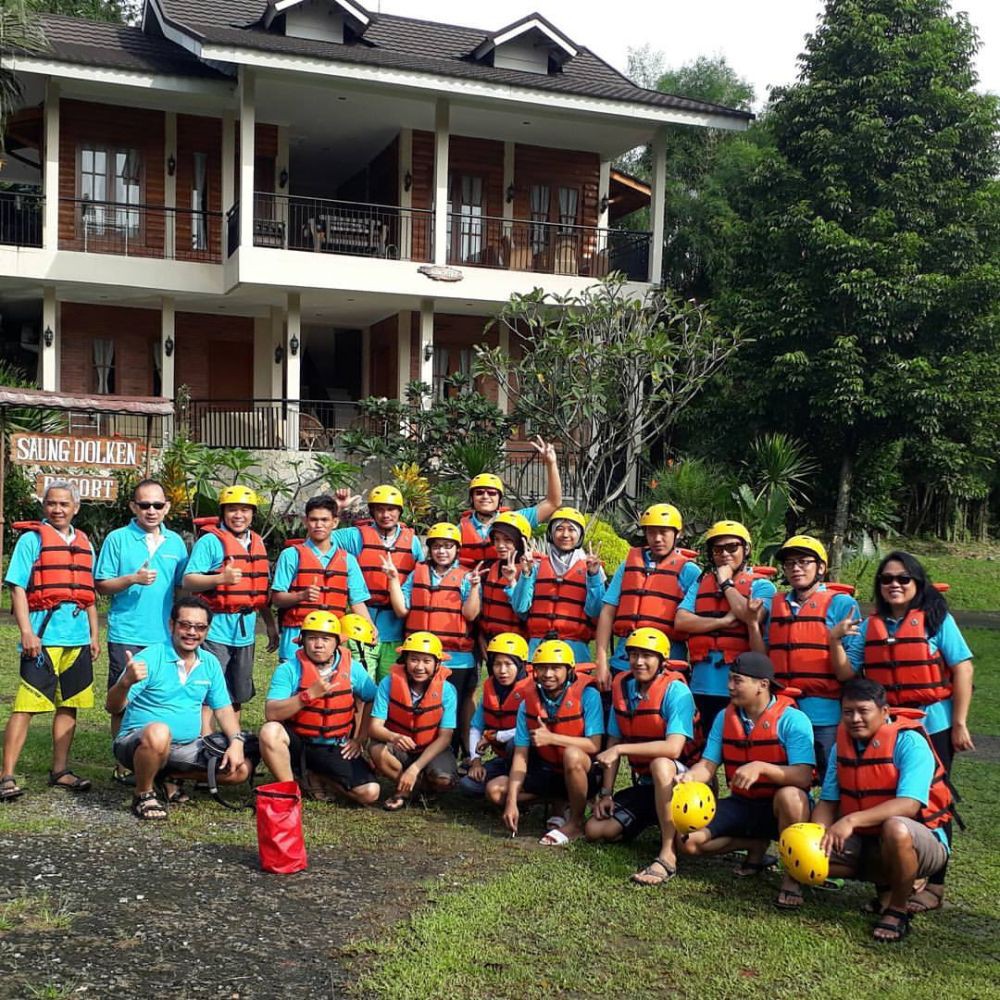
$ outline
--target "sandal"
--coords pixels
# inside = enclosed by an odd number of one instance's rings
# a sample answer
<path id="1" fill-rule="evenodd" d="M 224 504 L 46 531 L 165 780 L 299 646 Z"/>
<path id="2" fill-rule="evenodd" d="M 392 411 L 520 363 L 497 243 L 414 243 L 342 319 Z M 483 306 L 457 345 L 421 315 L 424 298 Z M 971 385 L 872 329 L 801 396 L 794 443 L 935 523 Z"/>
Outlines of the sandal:
<path id="1" fill-rule="evenodd" d="M 134 787 L 135 783 L 135 778 L 134 773 L 119 765 L 114 768 L 112 775 L 112 779 L 114 782 L 124 786 Z"/>
<path id="2" fill-rule="evenodd" d="M 69 769 L 65 769 L 57 772 L 50 771 L 48 781 L 49 786 L 76 793 L 85 792 L 91 790 L 91 782 L 87 779 L 81 778 Z M 60 780 L 67 776 L 71 777 L 73 781 L 65 782 Z"/>
<path id="3" fill-rule="evenodd" d="M 171 805 L 181 805 L 189 803 L 191 799 L 189 795 L 184 791 L 183 781 L 178 781 L 173 787 L 173 791 L 169 791 L 173 783 L 168 783 L 166 786 L 167 793 L 166 798 L 167 803 Z"/>
<path id="4" fill-rule="evenodd" d="M 897 923 L 890 923 L 883 919 L 876 923 L 874 927 L 875 932 L 879 930 L 891 932 L 893 936 L 879 935 L 873 932 L 873 938 L 878 943 L 895 944 L 901 942 L 906 936 L 909 930 L 911 916 L 907 911 L 889 908 L 882 913 L 882 918 L 891 917 L 896 919 Z"/>
<path id="5" fill-rule="evenodd" d="M 779 890 L 774 902 L 775 907 L 782 910 L 798 910 L 804 905 L 804 897 L 802 892 L 797 889 L 789 889 L 783 888 Z"/>
<path id="6" fill-rule="evenodd" d="M 657 857 L 644 868 L 634 873 L 631 877 L 631 882 L 635 885 L 653 887 L 660 886 L 674 878 L 677 874 L 677 867 L 670 866 L 661 857 Z M 662 876 L 655 868 L 662 869 Z M 646 879 L 639 878 L 647 875 Z"/>
<path id="7" fill-rule="evenodd" d="M 387 798 L 383 804 L 383 810 L 393 812 L 402 810 L 408 806 L 410 799 L 406 796 L 395 794 Z"/>
<path id="8" fill-rule="evenodd" d="M 158 799 L 155 790 L 132 796 L 131 812 L 136 818 L 142 821 L 153 821 L 166 820 L 168 816 L 166 808 Z"/>
<path id="9" fill-rule="evenodd" d="M 22 795 L 25 791 L 18 786 L 13 774 L 0 776 L 0 801 L 7 801 L 12 800 Z"/>
<path id="10" fill-rule="evenodd" d="M 755 877 L 768 870 L 772 869 L 778 860 L 771 855 L 765 855 L 760 862 L 753 862 L 745 860 L 735 868 L 733 870 L 733 875 L 739 878 L 746 878 Z"/>
<path id="11" fill-rule="evenodd" d="M 927 886 L 923 889 L 915 892 L 910 896 L 907 905 L 907 910 L 912 915 L 939 910 L 943 904 L 943 890 L 940 896 Z"/>
<path id="12" fill-rule="evenodd" d="M 889 887 L 882 885 L 875 885 L 875 895 L 867 902 L 860 907 L 860 913 L 867 915 L 876 915 L 881 916 L 887 904 L 883 899 L 883 893 L 887 901 L 888 897 Z"/>

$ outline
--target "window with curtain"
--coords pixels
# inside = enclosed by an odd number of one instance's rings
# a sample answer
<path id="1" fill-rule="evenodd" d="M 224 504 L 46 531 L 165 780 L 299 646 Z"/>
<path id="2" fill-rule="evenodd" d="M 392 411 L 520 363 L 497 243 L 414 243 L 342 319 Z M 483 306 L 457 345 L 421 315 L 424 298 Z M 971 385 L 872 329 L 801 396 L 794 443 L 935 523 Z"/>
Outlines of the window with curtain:
<path id="1" fill-rule="evenodd" d="M 573 230 L 569 228 L 577 225 L 577 217 L 579 197 L 579 192 L 577 188 L 559 187 L 559 222 L 561 227 L 560 232 L 566 234 L 572 234 Z"/>
<path id="2" fill-rule="evenodd" d="M 433 357 L 433 394 L 435 399 L 440 400 L 446 396 L 444 382 L 448 375 L 449 352 L 446 348 L 435 345 Z"/>
<path id="3" fill-rule="evenodd" d="M 102 235 L 109 226 L 121 232 L 137 233 L 140 225 L 140 214 L 137 206 L 141 205 L 141 156 L 137 150 L 113 149 L 89 146 L 80 148 L 79 173 L 79 195 L 82 200 L 96 204 L 83 206 L 82 217 L 89 232 Z"/>
<path id="4" fill-rule="evenodd" d="M 471 175 L 454 175 L 449 186 L 451 197 L 448 204 L 448 239 L 453 255 L 461 262 L 476 262 L 481 259 L 484 233 L 483 210 L 483 178 Z"/>
<path id="5" fill-rule="evenodd" d="M 446 380 L 451 376 L 458 373 L 468 376 L 472 369 L 472 348 L 463 348 L 449 351 L 449 349 L 435 345 L 433 360 L 433 393 L 435 398 L 439 400 L 455 395 L 460 391 L 456 387 L 446 384 Z"/>
<path id="6" fill-rule="evenodd" d="M 96 379 L 96 390 L 98 394 L 113 394 L 115 390 L 115 375 L 114 366 L 115 348 L 114 341 L 110 339 L 94 339 L 93 344 L 93 354 Z"/>
<path id="7" fill-rule="evenodd" d="M 162 349 L 162 340 L 158 339 L 151 342 L 153 366 L 153 396 L 162 396 L 163 347 Z"/>
<path id="8" fill-rule="evenodd" d="M 534 184 L 530 188 L 530 216 L 532 224 L 530 232 L 530 238 L 531 248 L 534 253 L 541 253 L 546 248 L 548 231 L 545 224 L 549 222 L 549 213 L 550 193 L 548 185 Z"/>
<path id="9" fill-rule="evenodd" d="M 192 189 L 191 196 L 192 220 L 191 237 L 193 250 L 206 250 L 208 246 L 207 219 L 208 205 L 207 178 L 207 154 L 195 152 L 194 156 Z"/>

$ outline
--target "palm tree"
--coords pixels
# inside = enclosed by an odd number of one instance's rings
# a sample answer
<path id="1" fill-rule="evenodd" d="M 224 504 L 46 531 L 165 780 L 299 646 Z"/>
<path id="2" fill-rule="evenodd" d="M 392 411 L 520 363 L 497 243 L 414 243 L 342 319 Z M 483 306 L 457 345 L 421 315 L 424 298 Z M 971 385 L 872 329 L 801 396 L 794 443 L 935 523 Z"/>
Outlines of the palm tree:
<path id="1" fill-rule="evenodd" d="M 45 39 L 39 25 L 36 13 L 26 0 L 4 0 L 0 10 L 0 53 L 8 53 L 12 51 L 35 52 L 44 47 Z M 0 66 L 0 157 L 4 151 L 5 122 L 18 103 L 21 95 L 21 86 L 14 70 Z"/>

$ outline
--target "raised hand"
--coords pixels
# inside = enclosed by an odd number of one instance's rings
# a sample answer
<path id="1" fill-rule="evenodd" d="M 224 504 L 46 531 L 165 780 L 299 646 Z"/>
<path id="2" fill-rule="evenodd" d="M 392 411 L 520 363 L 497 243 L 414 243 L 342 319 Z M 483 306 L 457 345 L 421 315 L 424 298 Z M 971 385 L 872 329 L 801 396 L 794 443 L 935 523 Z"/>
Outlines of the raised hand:
<path id="1" fill-rule="evenodd" d="M 154 583 L 157 577 L 157 571 L 150 568 L 148 560 L 146 560 L 134 575 L 135 583 L 142 586 L 148 586 Z"/>
<path id="2" fill-rule="evenodd" d="M 233 585 L 241 581 L 243 572 L 235 563 L 234 559 L 231 555 L 226 561 L 222 573 L 222 583 L 225 585 Z"/>
<path id="3" fill-rule="evenodd" d="M 536 747 L 542 747 L 554 745 L 553 734 L 545 725 L 543 722 L 539 722 L 538 727 L 530 732 L 531 743 Z"/>
<path id="4" fill-rule="evenodd" d="M 148 666 L 143 660 L 135 660 L 131 652 L 126 652 L 126 660 L 124 674 L 127 683 L 129 687 L 145 679 L 148 675 Z"/>
<path id="5" fill-rule="evenodd" d="M 745 608 L 738 616 L 740 620 L 749 625 L 756 623 L 759 619 L 759 612 L 764 606 L 764 602 L 759 598 L 748 598 Z"/>
<path id="6" fill-rule="evenodd" d="M 511 552 L 504 561 L 500 563 L 500 574 L 506 587 L 516 581 L 519 572 L 516 552 Z"/>
<path id="7" fill-rule="evenodd" d="M 600 554 L 600 547 L 595 554 L 592 543 L 588 543 L 587 551 L 585 559 L 588 575 L 596 575 L 603 568 L 603 563 Z"/>
<path id="8" fill-rule="evenodd" d="M 342 487 L 335 491 L 334 496 L 338 509 L 338 513 L 341 513 L 355 504 L 360 500 L 360 496 L 355 494 L 351 494 L 350 490 Z"/>
<path id="9" fill-rule="evenodd" d="M 554 445 L 545 441 L 541 436 L 536 436 L 535 440 L 528 442 L 545 464 L 554 464 L 558 461 Z"/>
<path id="10" fill-rule="evenodd" d="M 481 583 L 483 562 L 478 562 L 474 568 L 467 573 L 466 578 L 471 587 L 478 587 Z"/>
<path id="11" fill-rule="evenodd" d="M 392 559 L 389 555 L 384 555 L 382 562 L 382 569 L 388 581 L 398 581 L 399 577 L 399 572 Z"/>
<path id="12" fill-rule="evenodd" d="M 830 631 L 830 638 L 838 641 L 848 636 L 855 636 L 859 634 L 861 618 L 856 608 L 852 608 L 850 614 L 837 623 Z"/>

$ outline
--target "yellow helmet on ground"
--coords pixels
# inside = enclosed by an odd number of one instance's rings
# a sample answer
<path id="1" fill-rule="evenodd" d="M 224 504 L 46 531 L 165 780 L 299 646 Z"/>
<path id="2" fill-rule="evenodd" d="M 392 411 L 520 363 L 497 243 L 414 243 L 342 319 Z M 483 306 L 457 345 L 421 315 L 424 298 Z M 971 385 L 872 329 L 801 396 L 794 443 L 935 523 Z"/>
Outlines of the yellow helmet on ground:
<path id="1" fill-rule="evenodd" d="M 345 639 L 352 639 L 367 645 L 375 645 L 377 635 L 373 625 L 369 620 L 358 614 L 350 613 L 341 617 L 341 636 Z"/>
<path id="2" fill-rule="evenodd" d="M 221 506 L 227 504 L 249 505 L 255 508 L 259 506 L 259 499 L 255 491 L 248 487 L 243 485 L 232 485 L 223 488 L 220 492 L 218 498 L 218 504 Z"/>
<path id="3" fill-rule="evenodd" d="M 776 554 L 776 559 L 780 562 L 787 553 L 794 551 L 806 551 L 813 554 L 824 563 L 829 563 L 826 547 L 815 537 L 804 535 L 797 535 L 789 538 L 779 549 Z"/>
<path id="4" fill-rule="evenodd" d="M 307 614 L 302 623 L 301 628 L 302 633 L 308 631 L 334 635 L 339 638 L 341 634 L 341 624 L 336 615 L 324 610 L 316 610 Z"/>
<path id="5" fill-rule="evenodd" d="M 716 800 L 711 788 L 705 783 L 692 781 L 675 785 L 671 802 L 671 816 L 675 828 L 682 836 L 707 827 L 716 814 Z"/>
<path id="6" fill-rule="evenodd" d="M 786 871 L 798 882 L 808 885 L 822 885 L 829 877 L 829 859 L 821 848 L 821 842 L 825 834 L 825 829 L 822 825 L 814 823 L 795 823 L 782 830 L 779 843 L 781 860 Z"/>
<path id="7" fill-rule="evenodd" d="M 670 641 L 666 635 L 658 629 L 650 627 L 643 627 L 633 631 L 625 640 L 625 650 L 632 649 L 643 650 L 657 653 L 665 660 L 669 659 L 670 649 Z"/>
<path id="8" fill-rule="evenodd" d="M 459 527 L 453 524 L 446 522 L 440 522 L 433 525 L 427 533 L 426 538 L 427 544 L 434 540 L 442 540 L 452 542 L 457 545 L 461 545 L 461 533 Z"/>
<path id="9" fill-rule="evenodd" d="M 502 480 L 494 474 L 488 473 L 482 473 L 473 477 L 469 483 L 468 488 L 470 492 L 474 489 L 481 488 L 497 490 L 502 495 L 504 491 L 504 486 Z"/>
<path id="10" fill-rule="evenodd" d="M 402 493 L 395 487 L 391 485 L 383 484 L 373 487 L 368 495 L 367 502 L 369 505 L 380 504 L 396 506 L 402 509 L 404 505 Z"/>
<path id="11" fill-rule="evenodd" d="M 751 537 L 749 531 L 742 523 L 732 520 L 723 520 L 715 523 L 709 528 L 704 537 L 705 542 L 707 543 L 718 537 L 730 536 L 739 538 L 744 541 L 747 545 L 751 545 Z"/>
<path id="12" fill-rule="evenodd" d="M 444 653 L 441 640 L 432 633 L 425 631 L 419 631 L 413 633 L 405 638 L 401 646 L 397 648 L 397 652 L 402 653 L 412 652 L 430 654 L 440 661 L 449 657 Z"/>
<path id="13" fill-rule="evenodd" d="M 579 527 L 582 533 L 586 528 L 587 519 L 585 515 L 577 509 L 569 506 L 563 506 L 554 511 L 549 520 L 549 525 L 550 529 L 555 522 L 559 520 L 567 520 Z"/>
<path id="14" fill-rule="evenodd" d="M 492 637 L 487 646 L 487 655 L 496 654 L 502 654 L 517 658 L 524 663 L 528 657 L 528 643 L 524 638 L 516 633 L 505 632 Z"/>
<path id="15" fill-rule="evenodd" d="M 524 516 L 514 511 L 505 511 L 498 514 L 489 529 L 491 534 L 498 527 L 505 527 L 514 529 L 522 538 L 526 542 L 532 537 L 532 529 L 530 524 Z"/>
<path id="16" fill-rule="evenodd" d="M 566 642 L 561 640 L 547 640 L 540 643 L 536 649 L 532 658 L 532 665 L 544 664 L 562 664 L 572 669 L 575 665 L 575 658 L 572 647 Z"/>
<path id="17" fill-rule="evenodd" d="M 665 503 L 658 503 L 647 507 L 642 513 L 639 520 L 639 526 L 643 528 L 650 527 L 672 528 L 679 532 L 683 529 L 683 523 L 681 513 L 675 506 Z"/>

